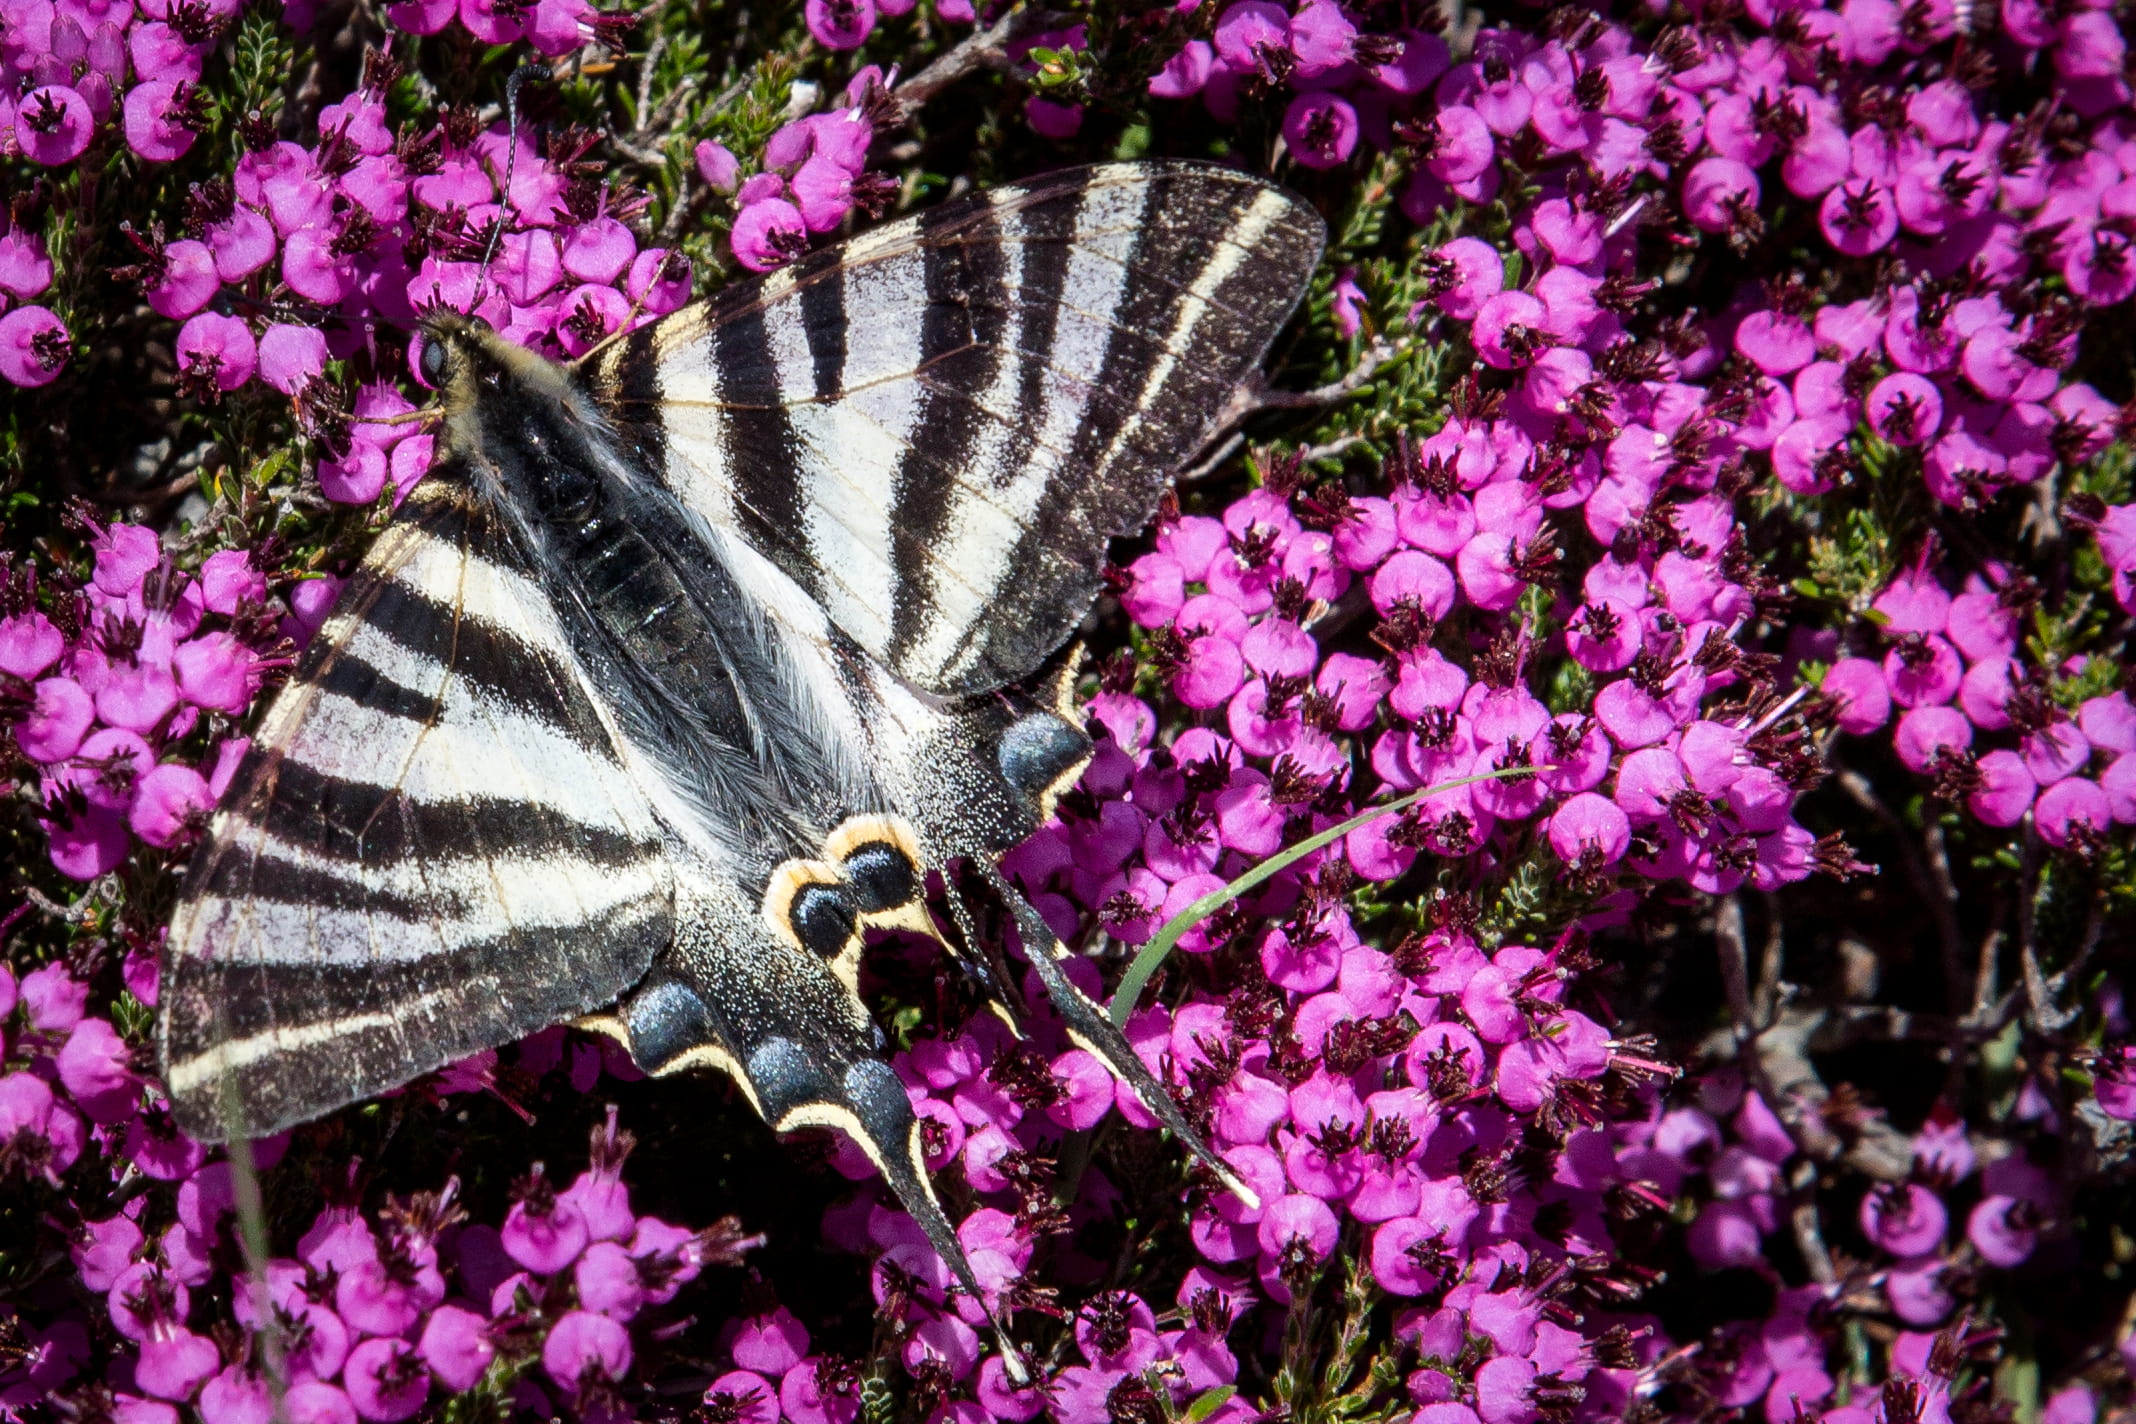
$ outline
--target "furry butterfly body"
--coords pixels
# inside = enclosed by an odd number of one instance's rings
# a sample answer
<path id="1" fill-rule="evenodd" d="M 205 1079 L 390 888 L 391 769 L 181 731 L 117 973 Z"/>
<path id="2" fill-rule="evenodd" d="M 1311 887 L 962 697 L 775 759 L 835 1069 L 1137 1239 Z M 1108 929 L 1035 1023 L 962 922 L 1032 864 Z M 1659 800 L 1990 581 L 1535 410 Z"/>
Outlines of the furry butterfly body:
<path id="1" fill-rule="evenodd" d="M 978 1289 L 929 1188 L 914 1115 L 856 986 L 863 931 L 875 925 L 936 933 L 922 899 L 927 871 L 967 859 L 988 875 L 1070 1029 L 1199 1152 L 1200 1141 L 1128 1045 L 1054 962 L 1065 952 L 992 864 L 1040 823 L 1090 752 L 1052 661 L 1095 597 L 1108 538 L 1135 530 L 1294 308 L 1322 248 L 1311 210 L 1262 181 L 1205 165 L 1146 164 L 1066 172 L 882 228 L 625 337 L 575 368 L 558 367 L 458 318 L 431 324 L 424 356 L 444 397 L 440 461 L 376 542 L 263 724 L 190 872 L 168 943 L 162 1049 L 179 1122 L 205 1138 L 274 1131 L 549 1024 L 593 1015 L 649 1072 L 721 1067 L 775 1128 L 836 1125 L 865 1147 L 968 1289 Z"/>

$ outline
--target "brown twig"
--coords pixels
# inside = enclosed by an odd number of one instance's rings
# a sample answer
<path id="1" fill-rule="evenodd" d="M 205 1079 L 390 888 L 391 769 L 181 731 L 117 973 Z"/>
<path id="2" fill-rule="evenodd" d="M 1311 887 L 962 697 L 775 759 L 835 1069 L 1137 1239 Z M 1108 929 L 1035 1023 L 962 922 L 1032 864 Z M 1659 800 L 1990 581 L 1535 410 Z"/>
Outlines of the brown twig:
<path id="1" fill-rule="evenodd" d="M 1008 65 L 1006 50 L 1030 16 L 1021 5 L 1011 6 L 990 28 L 976 31 L 916 74 L 897 85 L 893 95 L 908 109 L 922 106 L 943 90 L 984 68 L 1005 69 Z"/>

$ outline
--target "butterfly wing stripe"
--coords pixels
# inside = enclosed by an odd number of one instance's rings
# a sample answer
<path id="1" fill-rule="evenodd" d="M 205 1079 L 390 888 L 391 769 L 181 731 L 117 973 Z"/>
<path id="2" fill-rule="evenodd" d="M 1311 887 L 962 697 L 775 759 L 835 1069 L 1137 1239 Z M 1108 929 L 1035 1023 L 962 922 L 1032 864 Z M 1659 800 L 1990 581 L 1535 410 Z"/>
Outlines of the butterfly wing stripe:
<path id="1" fill-rule="evenodd" d="M 532 930 L 569 932 L 598 915 L 634 910 L 658 892 L 666 866 L 658 861 L 619 865 L 558 854 L 545 857 L 460 856 L 447 860 L 410 860 L 397 867 L 366 867 L 348 874 L 270 839 L 260 846 L 260 870 L 273 891 L 234 899 L 210 893 L 200 899 L 200 914 L 240 930 L 228 962 L 317 966 L 420 962 L 475 949 Z"/>
<path id="2" fill-rule="evenodd" d="M 453 846 L 453 838 L 468 828 L 490 841 L 505 841 L 524 827 L 527 808 L 523 802 L 496 795 L 493 787 L 476 796 L 427 802 L 406 796 L 404 787 L 337 777 L 284 757 L 276 768 L 272 799 L 247 823 L 288 845 L 306 847 L 318 859 L 355 866 L 430 855 Z M 610 810 L 600 812 L 607 825 L 574 819 L 567 840 L 576 855 L 600 864 L 622 864 L 640 853 L 645 842 L 643 829 Z"/>
<path id="3" fill-rule="evenodd" d="M 1243 263 L 1292 205 L 1276 191 L 1260 191 L 1237 226 L 1216 243 L 1207 263 L 1188 285 L 1176 307 L 1176 317 L 1139 391 L 1135 405 L 1145 408 L 1156 404 L 1183 355 L 1190 351 L 1192 330 L 1207 318 L 1225 286 L 1238 273 Z M 1107 463 L 1118 455 L 1129 431 L 1122 430 L 1100 464 Z"/>
<path id="4" fill-rule="evenodd" d="M 793 390 L 804 383 L 814 399 L 788 408 L 798 448 L 808 455 L 797 466 L 804 514 L 803 533 L 815 566 L 823 572 L 814 589 L 829 615 L 863 646 L 879 646 L 886 637 L 895 589 L 891 547 L 896 531 L 889 517 L 897 451 L 848 401 L 827 399 L 845 388 L 845 368 L 849 359 L 847 273 L 807 285 L 800 298 L 773 309 L 774 328 L 793 327 L 804 336 L 810 366 L 796 372 L 787 342 L 774 343 L 783 388 Z M 886 429 L 904 430 L 912 424 L 915 393 L 901 380 L 869 390 L 869 405 L 885 410 Z M 885 342 L 920 352 L 906 323 L 881 324 L 871 319 L 860 335 L 865 346 Z"/>
<path id="5" fill-rule="evenodd" d="M 1108 345 L 1089 365 L 1109 382 L 1081 409 L 1067 468 L 1090 468 L 1093 480 L 1128 486 L 1138 472 L 1160 471 L 1188 454 L 1199 433 L 1147 417 L 1145 412 L 1208 409 L 1224 397 L 1235 375 L 1214 379 L 1192 360 L 1198 330 L 1208 323 L 1222 293 L 1278 219 L 1295 208 L 1293 202 L 1274 190 L 1261 190 L 1234 227 L 1211 245 L 1203 263 L 1181 282 L 1159 272 L 1121 288 L 1125 306 L 1115 306 L 1098 324 Z M 1071 482 L 1037 478 L 1035 470 L 1019 478 L 1021 538 L 1006 546 L 981 534 L 967 541 L 952 534 L 951 547 L 974 550 L 973 561 L 985 560 L 987 605 L 1014 605 L 1028 588 L 1094 587 L 1094 571 L 1065 552 L 1102 543 L 1119 525 L 1102 517 L 1104 508 Z M 983 619 L 936 619 L 930 626 L 933 636 L 914 650 L 913 662 L 945 669 L 953 681 L 980 669 L 991 630 Z M 1104 236 L 1112 211 L 1096 218 L 1097 232 L 1079 235 L 1078 257 L 1135 266 L 1133 238 Z M 1134 225 L 1159 242 L 1166 236 L 1161 215 Z M 1071 286 L 1067 309 L 1080 318 L 1086 310 Z"/>
<path id="6" fill-rule="evenodd" d="M 391 1074 L 408 1044 L 450 1035 L 502 1042 L 526 1030 L 519 1021 L 529 1012 L 546 1014 L 552 1023 L 584 1010 L 576 986 L 552 982 L 512 959 L 508 942 L 494 945 L 465 979 L 439 979 L 434 967 L 417 963 L 308 966 L 301 977 L 274 963 L 240 963 L 217 966 L 217 987 L 223 995 L 217 1037 L 195 1046 L 174 1038 L 166 1048 L 165 1076 L 183 1123 L 198 1114 L 206 1132 L 220 1140 L 218 1079 L 234 1073 L 248 1131 L 270 1131 L 321 1112 L 312 1095 L 338 1089 L 328 1107 L 348 1099 L 359 1084 Z M 671 931 L 667 913 L 649 914 L 642 903 L 588 918 L 579 931 L 588 939 L 612 943 Z"/>

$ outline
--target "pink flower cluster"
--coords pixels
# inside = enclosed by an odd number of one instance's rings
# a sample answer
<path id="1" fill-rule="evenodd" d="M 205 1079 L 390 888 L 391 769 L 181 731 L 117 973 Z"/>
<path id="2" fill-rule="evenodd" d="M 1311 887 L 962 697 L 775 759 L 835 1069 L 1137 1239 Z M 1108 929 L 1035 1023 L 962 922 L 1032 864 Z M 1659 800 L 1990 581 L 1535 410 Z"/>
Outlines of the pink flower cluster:
<path id="1" fill-rule="evenodd" d="M 1199 96 L 1219 118 L 1235 114 L 1242 94 L 1280 85 L 1294 91 L 1282 123 L 1293 159 L 1310 168 L 1345 163 L 1361 144 L 1408 147 L 1419 163 L 1403 207 L 1422 224 L 1453 201 L 1490 203 L 1512 165 L 1543 168 L 1551 199 L 1514 238 L 1531 261 L 1580 268 L 1593 263 L 1607 239 L 1649 231 L 1684 247 L 1711 233 L 1746 251 L 1763 241 L 1781 203 L 1816 205 L 1819 235 L 1859 296 L 1822 298 L 1784 273 L 1743 292 L 1676 355 L 1692 375 L 1714 377 L 1715 404 L 1732 415 L 1738 449 L 1762 452 L 1787 488 L 1806 495 L 1834 488 L 1860 461 L 1849 435 L 1863 421 L 1888 444 L 1919 450 L 1920 471 L 1939 500 L 1968 509 L 2103 447 L 2118 412 L 2087 385 L 2065 382 L 2083 312 L 2136 294 L 2136 153 L 2126 115 L 2125 43 L 2108 7 L 2000 6 L 1997 32 L 1963 37 L 1961 75 L 1927 60 L 1962 27 L 1955 8 L 1930 6 L 1918 14 L 1890 0 L 1747 7 L 1755 39 L 1715 26 L 1671 26 L 1644 46 L 1621 24 L 1594 20 L 1569 39 L 1485 29 L 1467 61 L 1452 65 L 1442 40 L 1416 31 L 1363 34 L 1337 4 L 1314 0 L 1292 12 L 1268 0 L 1238 0 L 1220 14 L 1212 42 L 1192 41 L 1150 84 L 1160 98 Z M 1560 364 L 1564 389 L 1579 385 L 1578 339 L 1531 323 L 1527 350 L 1478 352 L 1498 365 Z M 2013 117 L 1994 114 L 1992 76 L 2038 65 L 2052 73 L 2056 99 Z M 1548 174 L 1567 161 L 1583 181 L 1557 189 Z M 1895 281 L 1869 260 L 1895 260 Z"/>
<path id="2" fill-rule="evenodd" d="M 241 7 L 223 0 L 59 0 L 10 0 L 0 38 L 0 65 L 7 79 L 0 87 L 0 129 L 8 152 L 50 169 L 74 164 L 117 133 L 138 158 L 164 163 L 188 151 L 207 118 L 200 83 L 207 58 Z"/>
<path id="3" fill-rule="evenodd" d="M 899 190 L 896 181 L 865 166 L 881 112 L 882 76 L 871 65 L 849 84 L 844 107 L 798 118 L 780 127 L 767 142 L 761 158 L 762 171 L 740 181 L 738 160 L 722 146 L 709 140 L 698 144 L 696 159 L 699 176 L 715 189 L 732 194 L 737 209 L 730 240 L 736 259 L 752 271 L 769 271 L 804 253 L 811 235 L 834 232 L 857 207 L 879 217 Z"/>
<path id="4" fill-rule="evenodd" d="M 243 549 L 211 554 L 193 574 L 179 571 L 152 530 L 133 525 L 91 526 L 94 569 L 86 585 L 61 588 L 41 607 L 34 569 L 22 569 L 0 587 L 0 683 L 16 747 L 40 774 L 39 791 L 53 864 L 76 880 L 91 880 L 113 869 L 127 856 L 134 836 L 156 848 L 183 849 L 197 837 L 250 742 L 222 735 L 249 709 L 267 677 L 287 666 L 289 645 L 304 642 L 323 620 L 340 583 L 332 577 L 298 582 L 288 590 L 286 604 L 270 600 L 267 578 Z"/>
<path id="5" fill-rule="evenodd" d="M 510 339 L 555 353 L 579 355 L 625 326 L 649 321 L 684 304 L 690 294 L 690 266 L 678 253 L 641 246 L 599 187 L 576 169 L 577 155 L 543 156 L 530 140 L 444 123 L 423 133 L 391 134 L 377 93 L 361 90 L 320 114 L 321 142 L 309 148 L 283 140 L 244 154 L 231 180 L 194 189 L 188 236 L 165 242 L 145 241 L 133 274 L 158 312 L 182 322 L 176 344 L 182 384 L 197 398 L 212 402 L 258 378 L 292 399 L 328 453 L 318 469 L 321 488 L 334 500 L 367 504 L 391 484 L 400 495 L 428 469 L 433 441 L 410 424 L 389 421 L 413 409 L 390 383 L 363 388 L 351 416 L 322 374 L 328 361 L 374 353 L 378 324 L 408 329 L 425 310 L 444 308 L 480 315 Z M 324 327 L 218 311 L 233 286 L 278 273 L 273 292 L 297 309 L 345 318 Z M 495 238 L 495 264 L 482 266 Z"/>
<path id="6" fill-rule="evenodd" d="M 1897 756 L 1912 770 L 1936 778 L 1936 794 L 1993 827 L 2014 827 L 2030 816 L 2042 839 L 2052 846 L 2091 850 L 2114 825 L 2136 824 L 2136 707 L 2120 689 L 2087 698 L 2072 709 L 2055 698 L 2051 677 L 2076 670 L 2040 668 L 2019 647 L 2020 619 L 2039 592 L 2024 581 L 1972 575 L 1953 596 L 1923 559 L 1884 589 L 1872 606 L 1888 650 L 1880 660 L 1857 656 L 1834 661 L 1821 683 L 1842 732 L 1859 736 L 1878 732 L 1898 713 L 1892 736 Z"/>
<path id="7" fill-rule="evenodd" d="M 1176 1010 L 1145 1008 L 1129 1023 L 1129 1041 L 1204 1122 L 1214 1147 L 1260 1198 L 1251 1206 L 1210 1183 L 1193 1194 L 1190 1237 L 1199 1255 L 1168 1304 L 1100 1290 L 1075 1318 L 1076 1358 L 1039 1382 L 1046 1393 L 1012 1387 L 996 1359 L 981 1360 L 977 1303 L 948 1295 L 950 1276 L 911 1220 L 871 1189 L 829 1215 L 827 1238 L 878 1254 L 873 1277 L 879 1309 L 900 1329 L 907 1371 L 966 1402 L 949 1405 L 958 1418 L 1027 1421 L 1045 1406 L 1060 1424 L 1104 1424 L 1161 1376 L 1177 1407 L 1237 1379 L 1232 1333 L 1279 1330 L 1284 1306 L 1342 1251 L 1363 1257 L 1378 1288 L 1401 1300 L 1430 1299 L 1395 1320 L 1426 1358 L 1408 1386 L 1420 1406 L 1468 1401 L 1470 1424 L 1532 1424 L 1544 1409 L 1591 1399 L 1590 1418 L 1651 1389 L 1651 1323 L 1605 1319 L 1571 1330 L 1549 1308 L 1575 1263 L 1608 1272 L 1608 1199 L 1621 1192 L 1652 1196 L 1592 1107 L 1603 1074 L 1650 1082 L 1662 1071 L 1566 1002 L 1565 954 L 1510 946 L 1487 955 L 1465 929 L 1434 932 L 1392 954 L 1362 943 L 1332 887 L 1344 883 L 1339 856 L 1305 880 L 1286 875 L 1264 898 L 1289 909 L 1259 947 L 1259 966 L 1224 997 L 1198 994 Z M 1077 1250 L 1075 1231 L 1111 1216 L 1120 1191 L 1093 1169 L 1064 1213 L 1054 1208 L 1052 1166 L 1065 1134 L 1094 1128 L 1115 1110 L 1136 1127 L 1156 1126 L 1143 1104 L 1045 1015 L 1021 1043 L 983 1017 L 952 1038 L 923 1040 L 895 1060 L 923 1122 L 930 1171 L 960 1173 L 980 1204 L 959 1232 L 988 1297 L 1013 1307 L 1037 1238 L 1057 1233 L 1048 1280 L 1097 1283 L 1106 1264 Z M 1123 810 L 1188 791 L 1209 766 L 1128 754 L 1108 740 L 1082 791 L 1102 796 L 1100 821 L 1077 821 L 1020 849 L 1010 866 L 1061 917 L 1107 888 L 1106 877 L 1083 881 L 1078 844 L 1117 834 Z M 1509 1170 L 1525 1127 L 1541 1118 L 1569 1129 L 1547 1175 Z M 852 1424 L 856 1403 L 796 1413 L 790 1371 L 775 1394 L 796 1424 Z M 1490 1344 L 1473 1379 L 1453 1365 L 1471 1336 Z M 1094 964 L 1077 958 L 1066 967 L 1088 992 L 1099 989 Z M 872 1171 L 852 1150 L 838 1164 L 855 1178 Z M 1211 1417 L 1250 1419 L 1236 1400 Z"/>
<path id="8" fill-rule="evenodd" d="M 152 162 L 169 162 L 189 150 L 207 119 L 206 94 L 199 88 L 207 58 L 241 7 L 232 0 L 65 0 L 10 0 L 0 25 L 0 150 L 41 167 L 61 170 L 85 162 L 100 163 L 118 136 L 136 157 Z M 73 337 L 57 314 L 32 300 L 48 289 L 53 272 L 40 235 L 17 228 L 0 235 L 0 303 L 13 305 L 0 318 L 0 376 L 17 386 L 38 387 L 55 379 L 70 358 Z"/>
<path id="9" fill-rule="evenodd" d="M 421 133 L 389 131 L 379 94 L 367 88 L 323 109 L 314 146 L 267 139 L 240 157 L 231 176 L 192 187 L 185 236 L 133 233 L 136 260 L 125 269 L 157 314 L 181 322 L 174 345 L 182 390 L 212 404 L 259 381 L 290 398 L 327 453 L 319 468 L 320 487 L 334 500 L 368 504 L 390 484 L 401 495 L 429 466 L 433 440 L 410 424 L 390 421 L 413 410 L 392 384 L 365 385 L 350 411 L 325 371 L 330 360 L 369 362 L 375 377 L 392 376 L 377 352 L 380 327 L 413 328 L 421 312 L 440 307 L 479 314 L 511 339 L 561 355 L 579 355 L 617 331 L 675 310 L 690 296 L 690 265 L 678 252 L 644 247 L 573 154 L 544 155 L 523 135 L 515 153 L 507 136 L 451 121 Z M 0 373 L 24 385 L 56 376 L 67 342 L 63 328 L 23 306 L 0 320 Z M 36 238 L 18 233 L 0 239 L 0 277 L 16 292 L 40 290 L 51 275 Z M 495 236 L 495 265 L 482 267 Z"/>
<path id="10" fill-rule="evenodd" d="M 1291 159 L 1308 168 L 1329 169 L 1347 162 L 1363 142 L 1387 145 L 1390 125 L 1447 75 L 1452 63 L 1447 44 L 1435 34 L 1408 27 L 1386 34 L 1361 31 L 1344 6 L 1329 0 L 1310 0 L 1292 12 L 1272 0 L 1237 0 L 1220 11 L 1211 40 L 1191 40 L 1149 81 L 1149 93 L 1161 99 L 1183 100 L 1199 96 L 1213 116 L 1230 123 L 1247 97 L 1278 88 L 1293 91 L 1281 117 L 1281 131 Z M 1490 163 L 1487 139 L 1480 169 Z"/>
<path id="11" fill-rule="evenodd" d="M 56 963 L 21 977 L 0 965 L 0 1023 L 9 1070 L 0 1075 L 0 1174 L 58 1182 L 135 1174 L 150 1190 L 125 1192 L 117 1209 L 74 1222 L 68 1246 L 77 1280 L 109 1325 L 72 1310 L 10 1323 L 22 1333 L 24 1355 L 0 1365 L 0 1411 L 65 1398 L 92 1355 L 92 1340 L 115 1330 L 120 1348 L 106 1366 L 110 1417 L 122 1424 L 178 1424 L 182 1407 L 219 1424 L 389 1424 L 415 1416 L 433 1392 L 471 1389 L 498 1359 L 540 1362 L 514 1385 L 519 1406 L 547 1414 L 558 1399 L 598 1416 L 602 1387 L 627 1376 L 639 1316 L 668 1302 L 711 1261 L 731 1262 L 749 1245 L 726 1224 L 699 1234 L 633 1211 L 620 1171 L 632 1143 L 613 1118 L 594 1133 L 591 1165 L 560 1190 L 533 1169 L 500 1226 L 466 1223 L 453 1183 L 370 1212 L 332 1204 L 297 1241 L 294 1257 L 268 1260 L 260 1283 L 231 1274 L 237 1197 L 231 1164 L 178 1132 L 141 1070 L 139 1051 L 106 1018 L 88 1013 L 90 986 Z M 153 953 L 141 950 L 124 961 L 125 986 L 151 1008 L 158 998 Z M 257 1343 L 271 1323 L 281 1343 L 281 1389 L 272 1387 Z M 252 1167 L 270 1171 L 288 1147 L 287 1135 L 249 1144 Z M 441 1092 L 481 1086 L 493 1055 L 448 1074 Z M 206 1301 L 229 1290 L 242 1336 L 212 1329 L 220 1312 Z M 521 1053 L 521 1068 L 540 1068 L 539 1040 Z"/>
<path id="12" fill-rule="evenodd" d="M 1727 891 L 1749 879 L 1768 889 L 1811 873 L 1820 849 L 1790 815 L 1797 779 L 1811 770 L 1784 713 L 1744 673 L 1758 669 L 1730 634 L 1757 598 L 1729 499 L 1708 489 L 1721 461 L 1678 462 L 1668 435 L 1627 423 L 1602 453 L 1566 449 L 1551 418 L 1452 419 L 1397 467 L 1390 496 L 1300 495 L 1315 529 L 1270 492 L 1247 496 L 1218 519 L 1186 515 L 1159 529 L 1155 550 L 1129 566 L 1123 603 L 1146 628 L 1177 699 L 1190 708 L 1221 709 L 1228 735 L 1174 749 L 1175 759 L 1211 763 L 1220 798 L 1208 807 L 1165 808 L 1172 842 L 1212 826 L 1202 858 L 1146 902 L 1151 912 L 1196 898 L 1220 854 L 1268 855 L 1293 816 L 1311 810 L 1316 830 L 1342 819 L 1351 763 L 1343 738 L 1358 737 L 1382 786 L 1407 792 L 1496 771 L 1508 777 L 1431 793 L 1404 814 L 1351 832 L 1345 854 L 1364 880 L 1398 879 L 1420 851 L 1460 858 L 1533 827 L 1589 889 L 1605 889 L 1623 861 L 1650 879 L 1685 879 L 1703 891 Z M 1578 511 L 1611 552 L 1582 573 L 1557 635 L 1535 640 L 1513 615 L 1529 588 L 1556 589 L 1559 510 Z M 1304 624 L 1309 609 L 1338 599 L 1355 578 L 1382 619 L 1372 636 L 1381 658 L 1320 651 Z M 1532 666 L 1569 658 L 1601 683 L 1590 703 L 1553 713 L 1528 687 Z M 1682 422 L 1694 409 L 1683 397 L 1631 388 L 1626 394 Z M 1434 630 L 1456 617 L 1480 631 L 1469 648 L 1441 647 Z M 1734 688 L 1752 697 L 1709 716 L 1705 698 Z M 1178 860 L 1159 854 L 1147 869 L 1161 881 Z"/>

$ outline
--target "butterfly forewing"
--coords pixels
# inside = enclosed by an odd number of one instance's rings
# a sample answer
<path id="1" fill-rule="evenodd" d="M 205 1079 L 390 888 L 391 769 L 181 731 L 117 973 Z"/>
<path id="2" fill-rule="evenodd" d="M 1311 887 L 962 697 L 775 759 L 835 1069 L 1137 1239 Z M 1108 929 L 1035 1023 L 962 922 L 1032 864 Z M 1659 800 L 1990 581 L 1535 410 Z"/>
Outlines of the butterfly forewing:
<path id="1" fill-rule="evenodd" d="M 1170 475 L 1201 444 L 1229 395 L 1256 368 L 1319 258 L 1320 220 L 1297 199 L 1251 176 L 1202 165 L 1140 164 L 1067 172 L 886 227 L 642 331 L 606 354 L 596 375 L 618 400 L 623 421 L 678 496 L 706 519 L 738 531 L 807 591 L 860 647 L 914 685 L 964 695 L 1024 678 L 1064 641 L 1097 594 L 1107 539 L 1142 526 Z"/>
<path id="2" fill-rule="evenodd" d="M 166 1071 L 181 1124 L 201 1138 L 272 1131 L 608 1001 L 637 979 L 672 937 L 672 885 L 660 833 L 538 579 L 497 520 L 461 483 L 441 478 L 423 484 L 374 547 L 263 724 L 188 879 L 171 932 L 162 1017 Z"/>

